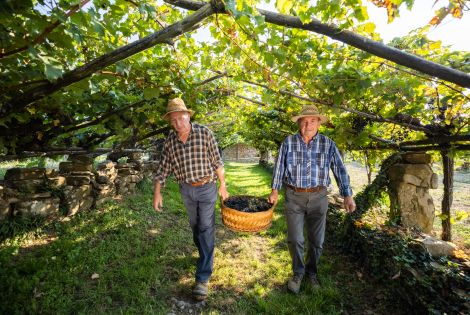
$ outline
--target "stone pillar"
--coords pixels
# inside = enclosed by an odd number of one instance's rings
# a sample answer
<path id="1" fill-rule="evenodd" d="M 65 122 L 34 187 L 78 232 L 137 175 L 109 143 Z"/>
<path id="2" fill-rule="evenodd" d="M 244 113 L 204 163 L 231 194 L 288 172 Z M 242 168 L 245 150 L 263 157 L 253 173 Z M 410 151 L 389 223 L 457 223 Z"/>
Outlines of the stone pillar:
<path id="1" fill-rule="evenodd" d="M 429 164 L 431 161 L 431 156 L 425 153 L 406 153 L 402 155 L 402 163 L 393 165 L 388 171 L 389 183 L 389 193 L 391 204 L 391 214 L 392 218 L 399 218 L 402 225 L 406 227 L 416 227 L 427 233 L 431 232 L 435 215 L 435 208 L 432 198 L 428 192 L 430 188 L 434 189 L 437 188 L 438 179 L 437 174 L 434 174 Z"/>

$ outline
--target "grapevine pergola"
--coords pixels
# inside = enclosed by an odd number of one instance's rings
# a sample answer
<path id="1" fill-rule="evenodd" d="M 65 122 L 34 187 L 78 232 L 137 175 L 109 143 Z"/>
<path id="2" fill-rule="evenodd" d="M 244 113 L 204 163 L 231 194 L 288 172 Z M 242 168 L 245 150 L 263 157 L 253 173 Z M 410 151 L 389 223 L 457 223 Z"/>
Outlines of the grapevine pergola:
<path id="1" fill-rule="evenodd" d="M 152 0 L 72 0 L 31 2 L 26 1 L 5 1 L 1 8 L 2 25 L 0 59 L 3 90 L 0 99 L 0 143 L 2 160 L 34 156 L 53 156 L 66 153 L 100 153 L 123 150 L 137 150 L 150 147 L 168 131 L 168 126 L 160 118 L 168 98 L 180 94 L 196 112 L 196 119 L 211 126 L 216 132 L 222 146 L 244 139 L 261 150 L 275 150 L 284 136 L 296 130 L 288 118 L 304 101 L 316 103 L 332 118 L 325 132 L 344 150 L 358 150 L 365 153 L 370 161 L 383 159 L 383 150 L 434 151 L 441 153 L 444 169 L 444 198 L 441 212 L 449 216 L 452 202 L 453 156 L 470 148 L 469 122 L 470 54 L 453 50 L 426 37 L 426 27 L 386 44 L 382 43 L 360 0 L 347 1 L 341 5 L 320 0 L 313 5 L 306 1 L 276 1 L 279 13 L 255 8 L 257 1 L 213 1 L 167 0 L 163 3 Z M 463 12 L 467 1 L 451 1 L 448 12 Z M 211 34 L 211 40 L 195 40 L 192 36 L 200 28 Z M 450 220 L 443 220 L 443 239 L 450 239 Z"/>

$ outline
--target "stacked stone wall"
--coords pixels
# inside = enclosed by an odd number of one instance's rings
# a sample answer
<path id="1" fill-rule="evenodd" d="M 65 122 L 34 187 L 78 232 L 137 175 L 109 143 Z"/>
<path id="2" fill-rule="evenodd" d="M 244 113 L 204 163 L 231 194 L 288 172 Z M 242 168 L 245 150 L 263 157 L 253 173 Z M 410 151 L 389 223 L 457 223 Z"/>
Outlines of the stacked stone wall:
<path id="1" fill-rule="evenodd" d="M 224 149 L 222 153 L 223 159 L 227 161 L 246 162 L 258 162 L 260 158 L 259 151 L 255 148 L 245 144 L 235 144 Z"/>
<path id="2" fill-rule="evenodd" d="M 94 158 L 84 155 L 69 156 L 68 160 L 60 163 L 58 170 L 38 167 L 26 168 L 13 168 L 7 170 L 4 179 L 0 183 L 0 221 L 20 216 L 25 217 L 48 216 L 61 213 L 69 215 L 73 215 L 80 211 L 84 211 L 98 206 L 107 201 L 112 200 L 119 196 L 131 194 L 135 191 L 136 185 L 146 177 L 153 180 L 158 161 L 141 161 L 142 154 L 129 154 L 127 162 L 119 164 L 117 161 L 107 160 L 94 167 Z"/>

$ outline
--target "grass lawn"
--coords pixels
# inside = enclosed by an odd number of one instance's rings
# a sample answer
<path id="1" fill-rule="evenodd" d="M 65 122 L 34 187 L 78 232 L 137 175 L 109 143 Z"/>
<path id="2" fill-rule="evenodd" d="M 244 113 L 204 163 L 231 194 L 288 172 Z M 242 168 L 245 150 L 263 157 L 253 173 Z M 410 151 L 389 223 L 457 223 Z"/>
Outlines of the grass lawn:
<path id="1" fill-rule="evenodd" d="M 26 227 L 4 222 L 0 227 L 0 289 L 1 295 L 0 314 L 46 313 L 52 314 L 231 314 L 399 314 L 398 306 L 394 306 L 383 288 L 374 284 L 353 258 L 343 255 L 327 241 L 320 265 L 319 277 L 322 287 L 315 292 L 305 283 L 299 296 L 295 296 L 286 291 L 285 283 L 290 275 L 290 260 L 286 244 L 286 224 L 282 212 L 282 197 L 277 207 L 271 228 L 259 234 L 235 233 L 225 228 L 221 222 L 219 208 L 217 208 L 217 240 L 214 271 L 210 286 L 212 292 L 205 304 L 198 304 L 191 300 L 190 288 L 193 283 L 197 255 L 186 214 L 176 184 L 170 181 L 164 191 L 164 211 L 157 214 L 152 208 L 152 186 L 150 182 L 140 183 L 139 192 L 119 202 L 108 203 L 96 209 L 57 221 L 31 222 Z M 256 164 L 227 163 L 226 168 L 228 190 L 233 195 L 244 194 L 268 196 L 271 174 Z M 184 309 L 177 307 L 175 300 L 187 303 Z"/>

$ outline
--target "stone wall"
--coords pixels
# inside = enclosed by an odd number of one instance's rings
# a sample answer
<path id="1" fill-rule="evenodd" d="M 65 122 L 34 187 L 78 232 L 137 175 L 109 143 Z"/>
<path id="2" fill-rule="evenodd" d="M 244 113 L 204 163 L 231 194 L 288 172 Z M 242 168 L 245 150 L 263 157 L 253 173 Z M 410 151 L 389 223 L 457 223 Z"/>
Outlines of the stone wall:
<path id="1" fill-rule="evenodd" d="M 406 227 L 416 227 L 427 233 L 431 232 L 435 215 L 435 210 L 433 200 L 429 193 L 429 189 L 433 189 L 437 188 L 438 177 L 432 170 L 430 166 L 431 158 L 428 154 L 422 153 L 407 153 L 402 155 L 402 163 L 393 165 L 388 171 L 388 178 L 390 179 L 389 188 L 389 193 L 391 204 L 391 213 L 392 217 L 399 218 L 402 225 Z"/>
<path id="2" fill-rule="evenodd" d="M 73 215 L 78 212 L 90 209 L 116 197 L 133 193 L 137 184 L 145 177 L 152 179 L 156 165 L 155 161 L 142 161 L 140 155 L 129 154 L 127 163 L 118 163 L 117 161 L 107 160 L 93 167 L 93 158 L 85 155 L 75 156 L 69 156 L 68 160 L 60 163 L 58 170 L 35 167 L 31 168 L 16 168 L 8 169 L 2 182 L 0 180 L 0 220 L 20 216 L 24 217 L 45 216 L 62 213 L 69 215 Z"/>
<path id="3" fill-rule="evenodd" d="M 257 149 L 246 144 L 240 144 L 242 143 L 230 146 L 226 148 L 222 151 L 222 155 L 223 159 L 227 161 L 244 162 L 258 162 L 260 157 Z"/>

